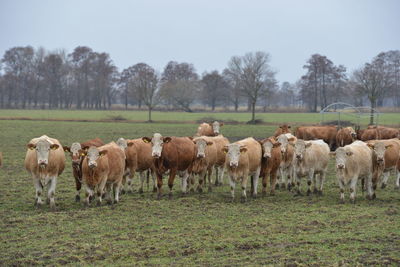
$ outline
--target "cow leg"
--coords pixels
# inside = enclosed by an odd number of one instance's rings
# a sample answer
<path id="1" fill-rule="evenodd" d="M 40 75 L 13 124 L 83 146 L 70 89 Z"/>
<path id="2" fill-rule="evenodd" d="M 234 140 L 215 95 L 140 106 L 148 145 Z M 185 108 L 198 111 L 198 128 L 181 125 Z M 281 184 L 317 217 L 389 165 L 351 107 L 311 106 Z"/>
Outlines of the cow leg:
<path id="1" fill-rule="evenodd" d="M 243 174 L 241 181 L 242 180 L 241 186 L 242 192 L 242 202 L 246 202 L 247 201 L 247 197 L 246 190 L 247 184 L 248 174 L 244 173 L 246 174 Z"/>
<path id="2" fill-rule="evenodd" d="M 85 194 L 86 196 L 84 204 L 87 206 L 89 206 L 90 201 L 90 197 L 94 194 L 93 190 L 87 185 L 85 185 L 86 194 L 85 192 Z"/>
<path id="3" fill-rule="evenodd" d="M 233 203 L 234 199 L 235 183 L 235 181 L 234 181 L 232 176 L 230 174 L 229 176 L 229 180 L 231 192 L 231 200 Z"/>
<path id="4" fill-rule="evenodd" d="M 48 198 L 50 201 L 50 207 L 53 211 L 55 208 L 55 198 L 54 200 L 56 186 L 57 182 L 57 176 L 55 176 L 50 179 L 50 186 L 48 192 Z"/>
<path id="5" fill-rule="evenodd" d="M 400 171 L 397 171 L 397 175 L 395 187 L 398 189 L 400 188 Z"/>
<path id="6" fill-rule="evenodd" d="M 106 192 L 105 193 L 105 198 L 107 202 L 107 204 L 111 205 L 113 204 L 112 197 L 112 184 L 110 183 L 106 183 L 105 188 Z"/>
<path id="7" fill-rule="evenodd" d="M 217 186 L 219 185 L 219 181 L 218 172 L 219 168 L 220 167 L 216 166 L 214 167 L 216 172 L 215 181 L 214 185 Z"/>
<path id="8" fill-rule="evenodd" d="M 207 174 L 204 172 L 200 172 L 198 175 L 198 180 L 197 191 L 200 193 L 204 192 L 203 191 L 203 185 L 205 178 L 203 177 Z M 193 175 L 193 180 L 192 178 L 193 182 L 195 179 L 195 175 Z M 194 185 L 194 182 L 193 183 Z"/>
<path id="9" fill-rule="evenodd" d="M 265 196 L 267 192 L 267 189 L 268 177 L 270 174 L 265 171 L 264 170 L 264 174 L 262 178 L 262 196 Z M 272 191 L 272 183 L 270 179 L 270 183 L 271 189 Z"/>
<path id="10" fill-rule="evenodd" d="M 287 174 L 287 169 L 283 170 L 282 171 L 281 180 L 280 189 L 284 189 L 282 190 L 286 189 L 287 178 L 288 172 Z"/>
<path id="11" fill-rule="evenodd" d="M 350 200 L 354 205 L 355 201 L 356 189 L 357 180 L 358 176 L 357 178 L 356 176 L 352 178 L 350 182 Z"/>
<path id="12" fill-rule="evenodd" d="M 219 173 L 220 171 L 218 182 L 219 180 L 219 185 L 221 185 L 221 187 L 224 183 L 223 178 L 224 180 L 224 176 L 225 168 L 226 167 L 222 166 L 220 167 L 219 168 Z"/>
<path id="13" fill-rule="evenodd" d="M 172 193 L 173 185 L 176 174 L 177 171 L 172 169 L 170 171 L 168 182 L 169 190 L 170 190 L 169 194 L 169 198 L 172 198 Z"/>
<path id="14" fill-rule="evenodd" d="M 320 173 L 319 180 L 320 178 L 320 183 L 319 190 L 318 194 L 321 195 L 322 195 L 324 182 L 325 180 L 326 174 L 325 170 L 324 172 Z"/>
<path id="15" fill-rule="evenodd" d="M 184 196 L 187 192 L 187 186 L 189 175 L 188 171 L 186 171 L 182 174 L 184 175 L 180 175 L 182 180 L 181 179 L 181 184 L 182 194 L 184 194 Z M 172 189 L 171 190 L 172 192 Z"/>
<path id="16" fill-rule="evenodd" d="M 81 176 L 79 180 L 79 174 L 75 174 L 74 172 L 74 176 L 76 188 L 76 193 L 75 200 L 76 202 L 80 202 L 80 192 L 82 185 L 81 181 L 82 177 Z"/>
<path id="17" fill-rule="evenodd" d="M 253 192 L 253 197 L 256 198 L 257 196 L 258 180 L 260 175 L 261 167 L 260 167 L 255 171 L 257 172 L 253 175 L 252 179 L 253 177 L 253 187 L 254 185 Z"/>
<path id="18" fill-rule="evenodd" d="M 318 188 L 317 183 L 317 174 L 315 173 L 314 172 L 313 181 L 312 179 L 313 187 L 313 193 L 316 194 L 318 193 L 318 189 L 316 188 Z M 320 178 L 320 173 L 319 175 L 318 173 L 319 177 L 318 178 Z"/>
<path id="19" fill-rule="evenodd" d="M 157 186 L 156 179 L 156 175 L 155 171 L 151 169 L 150 172 L 152 178 L 153 184 L 153 192 L 157 192 Z M 148 174 L 149 176 L 149 173 Z"/>
<path id="20" fill-rule="evenodd" d="M 344 192 L 345 186 L 343 181 L 342 179 L 338 179 L 338 182 L 340 190 L 340 203 L 343 204 L 344 202 L 344 197 L 345 199 Z"/>
<path id="21" fill-rule="evenodd" d="M 163 183 L 162 178 L 162 174 L 161 174 L 157 172 L 156 174 L 157 178 L 157 192 L 158 190 L 157 198 L 160 199 L 161 199 L 162 195 L 162 187 Z"/>
<path id="22" fill-rule="evenodd" d="M 308 188 L 307 191 L 307 195 L 308 197 L 311 193 L 311 186 L 313 178 L 315 180 L 314 174 L 314 170 L 310 170 L 309 173 L 307 181 Z"/>
<path id="23" fill-rule="evenodd" d="M 366 187 L 367 185 L 367 190 L 368 196 L 366 197 L 370 200 L 374 199 L 375 197 L 375 193 L 373 187 L 372 175 L 369 175 L 367 178 L 367 182 Z M 375 186 L 376 188 L 376 183 Z"/>
<path id="24" fill-rule="evenodd" d="M 277 171 L 273 171 L 269 173 L 270 177 L 270 195 L 274 196 L 275 194 L 275 189 L 277 182 Z"/>
<path id="25" fill-rule="evenodd" d="M 208 192 L 212 192 L 212 185 L 211 180 L 213 169 L 214 168 L 209 168 L 206 174 L 208 178 Z"/>
<path id="26" fill-rule="evenodd" d="M 118 203 L 119 201 L 119 193 L 122 182 L 122 180 L 113 184 L 114 194 L 114 203 Z"/>
<path id="27" fill-rule="evenodd" d="M 388 180 L 390 175 L 390 171 L 386 172 L 383 173 L 383 178 L 381 187 L 382 189 L 386 188 Z"/>
<path id="28" fill-rule="evenodd" d="M 142 194 L 144 191 L 144 184 L 146 180 L 146 172 L 143 172 L 143 171 L 139 173 L 140 178 L 140 182 L 141 184 L 139 189 L 139 193 Z"/>
<path id="29" fill-rule="evenodd" d="M 43 187 L 39 178 L 33 177 L 33 180 L 35 188 L 35 202 L 34 204 L 38 206 L 42 205 L 43 203 L 41 199 L 41 195 L 43 190 Z"/>
<path id="30" fill-rule="evenodd" d="M 101 181 L 99 185 L 98 184 L 97 193 L 97 205 L 100 206 L 102 202 L 102 199 L 104 191 L 104 190 L 107 180 L 105 176 Z"/>

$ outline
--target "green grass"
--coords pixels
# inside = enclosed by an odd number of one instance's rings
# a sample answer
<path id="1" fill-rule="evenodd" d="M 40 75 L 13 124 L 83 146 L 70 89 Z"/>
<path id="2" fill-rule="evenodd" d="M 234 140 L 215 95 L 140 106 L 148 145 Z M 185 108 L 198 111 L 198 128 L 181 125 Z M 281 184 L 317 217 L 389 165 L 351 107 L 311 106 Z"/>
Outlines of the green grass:
<path id="1" fill-rule="evenodd" d="M 148 117 L 147 111 L 112 111 L 104 110 L 98 111 L 76 110 L 0 110 L 0 118 L 26 118 L 39 119 L 80 120 L 109 120 L 118 117 L 128 120 L 139 121 L 146 121 Z M 241 113 L 207 112 L 192 113 L 178 112 L 162 112 L 154 111 L 152 117 L 155 122 L 178 121 L 184 122 L 187 121 L 191 122 L 207 118 L 213 118 L 217 120 L 230 121 L 246 122 L 250 120 L 252 114 L 245 112 Z M 338 116 L 334 114 L 327 114 L 323 117 L 318 113 L 257 113 L 256 118 L 268 123 L 278 124 L 284 122 L 289 122 L 293 124 L 314 124 L 318 123 L 322 120 L 326 121 L 331 120 L 337 120 Z M 379 118 L 379 123 L 384 124 L 400 126 L 400 113 L 384 113 Z M 357 119 L 349 115 L 342 115 L 342 120 L 357 122 Z M 370 122 L 368 117 L 364 117 L 360 121 L 361 125 L 366 125 Z"/>
<path id="2" fill-rule="evenodd" d="M 4 120 L 0 122 L 1 136 L 0 150 L 5 157 L 0 173 L 0 265 L 103 265 L 176 265 L 183 266 L 288 265 L 292 264 L 317 265 L 400 265 L 400 192 L 394 189 L 394 178 L 389 179 L 389 187 L 384 190 L 378 189 L 376 201 L 367 201 L 358 188 L 356 204 L 339 204 L 339 192 L 334 173 L 332 159 L 323 196 L 295 197 L 289 192 L 278 190 L 277 195 L 251 199 L 246 203 L 239 203 L 240 190 L 237 191 L 237 201 L 231 204 L 228 185 L 213 188 L 213 192 L 200 194 L 193 193 L 186 197 L 180 197 L 180 179 L 176 178 L 173 199 L 164 198 L 158 202 L 152 193 L 122 195 L 120 203 L 112 207 L 107 206 L 83 208 L 81 204 L 74 202 L 75 189 L 69 159 L 66 169 L 59 179 L 56 194 L 57 212 L 51 212 L 47 206 L 37 209 L 33 207 L 34 189 L 31 179 L 23 167 L 26 143 L 32 138 L 44 134 L 57 138 L 64 145 L 98 136 L 107 142 L 121 137 L 132 138 L 151 135 L 155 131 L 164 135 L 191 136 L 196 132 L 197 124 L 167 124 L 92 122 L 67 122 Z M 222 133 L 232 140 L 248 136 L 262 138 L 271 135 L 276 127 L 268 126 L 227 125 L 222 128 Z M 68 111 L 64 115 L 60 112 L 57 116 L 73 116 Z M 101 116 L 96 113 L 82 112 L 90 116 Z M 135 188 L 139 184 L 135 179 Z"/>

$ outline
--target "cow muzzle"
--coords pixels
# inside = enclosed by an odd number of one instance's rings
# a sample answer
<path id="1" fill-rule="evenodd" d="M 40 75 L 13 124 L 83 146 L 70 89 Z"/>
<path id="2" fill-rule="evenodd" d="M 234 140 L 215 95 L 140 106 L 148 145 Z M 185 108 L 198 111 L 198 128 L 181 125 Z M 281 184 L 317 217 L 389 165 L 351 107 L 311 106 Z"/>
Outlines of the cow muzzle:
<path id="1" fill-rule="evenodd" d="M 383 164 L 384 160 L 383 158 L 377 158 L 377 162 L 380 164 Z"/>
<path id="2" fill-rule="evenodd" d="M 345 167 L 345 165 L 343 164 L 338 164 L 337 167 L 337 169 L 344 169 Z"/>
<path id="3" fill-rule="evenodd" d="M 161 155 L 158 153 L 152 153 L 152 157 L 156 158 L 160 158 Z"/>
<path id="4" fill-rule="evenodd" d="M 205 156 L 204 154 L 203 154 L 198 154 L 197 157 L 201 159 L 206 157 Z"/>
<path id="5" fill-rule="evenodd" d="M 271 156 L 270 154 L 264 154 L 264 158 L 268 159 L 272 157 Z"/>
<path id="6" fill-rule="evenodd" d="M 89 162 L 88 166 L 90 166 L 88 167 L 92 169 L 96 167 L 97 167 L 97 163 L 95 162 Z"/>
<path id="7" fill-rule="evenodd" d="M 79 166 L 80 164 L 80 160 L 72 160 L 72 165 L 75 166 Z"/>
<path id="8" fill-rule="evenodd" d="M 38 163 L 38 165 L 42 168 L 46 167 L 48 164 L 47 160 L 39 160 Z"/>
<path id="9" fill-rule="evenodd" d="M 238 162 L 230 162 L 230 167 L 238 167 Z"/>
<path id="10" fill-rule="evenodd" d="M 296 154 L 296 159 L 301 160 L 302 159 L 302 155 L 300 154 Z"/>

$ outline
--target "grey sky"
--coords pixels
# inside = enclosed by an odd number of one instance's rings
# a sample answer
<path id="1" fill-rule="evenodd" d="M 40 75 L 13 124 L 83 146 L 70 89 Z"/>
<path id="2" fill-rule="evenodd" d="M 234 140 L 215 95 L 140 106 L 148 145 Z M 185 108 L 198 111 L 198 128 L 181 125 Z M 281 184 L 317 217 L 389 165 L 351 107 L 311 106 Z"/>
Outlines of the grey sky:
<path id="1" fill-rule="evenodd" d="M 169 60 L 192 62 L 198 72 L 223 69 L 231 56 L 259 50 L 271 53 L 271 66 L 278 71 L 277 78 L 280 82 L 286 81 L 295 82 L 305 71 L 301 68 L 312 53 L 319 53 L 325 55 L 335 63 L 345 65 L 350 71 L 366 62 L 382 51 L 400 49 L 400 1 L 394 0 L 343 0 L 273 1 L 195 0 L 123 1 L 78 0 L 50 0 L 46 1 L 32 0 L 0 0 L 0 55 L 13 46 L 31 45 L 35 47 L 42 46 L 50 50 L 64 48 L 70 53 L 77 45 L 86 45 L 99 52 L 108 52 L 120 70 L 142 61 L 161 71 Z"/>

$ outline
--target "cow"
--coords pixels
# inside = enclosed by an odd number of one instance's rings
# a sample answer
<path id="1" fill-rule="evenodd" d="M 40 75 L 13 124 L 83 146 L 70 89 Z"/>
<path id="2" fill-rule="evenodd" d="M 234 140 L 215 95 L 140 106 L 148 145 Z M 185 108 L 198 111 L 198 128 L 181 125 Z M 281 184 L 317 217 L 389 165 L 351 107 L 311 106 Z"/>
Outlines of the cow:
<path id="1" fill-rule="evenodd" d="M 268 137 L 270 138 L 263 139 L 260 143 L 262 147 L 262 151 L 263 157 L 262 155 L 261 170 L 260 177 L 262 177 L 262 183 L 263 187 L 262 191 L 263 195 L 266 195 L 266 191 L 268 177 L 270 181 L 270 194 L 275 196 L 275 190 L 279 168 L 281 164 L 282 159 L 282 155 L 280 146 L 281 144 L 277 141 L 276 141 L 274 137 Z"/>
<path id="2" fill-rule="evenodd" d="M 311 195 L 311 185 L 313 181 L 314 193 L 322 195 L 323 186 L 328 166 L 330 155 L 330 149 L 328 145 L 322 140 L 317 140 L 305 141 L 299 138 L 295 144 L 294 155 L 295 153 L 294 162 L 294 170 L 293 172 L 294 176 L 293 180 L 297 181 L 297 194 L 301 195 L 300 185 L 301 183 L 301 177 L 307 176 L 308 180 L 307 181 L 308 186 L 307 195 Z M 316 175 L 319 174 L 319 187 L 318 189 Z"/>
<path id="3" fill-rule="evenodd" d="M 143 141 L 152 144 L 152 155 L 157 177 L 158 199 L 161 199 L 162 193 L 162 185 L 163 183 L 162 178 L 165 173 L 169 171 L 168 185 L 170 190 L 169 197 L 172 198 L 172 193 L 173 185 L 176 174 L 178 174 L 182 179 L 181 187 L 183 194 L 186 194 L 188 178 L 191 171 L 192 165 L 196 157 L 196 147 L 192 140 L 188 137 L 163 137 L 160 133 L 155 133 L 152 138 L 146 137 L 142 137 Z"/>
<path id="4" fill-rule="evenodd" d="M 351 144 L 347 145 L 343 147 L 339 147 L 335 152 L 331 152 L 331 155 L 335 155 L 336 159 L 336 174 L 338 181 L 340 189 L 340 202 L 344 204 L 344 194 L 345 186 L 349 184 L 350 190 L 350 198 L 351 202 L 355 203 L 356 190 L 356 186 L 358 179 L 363 179 L 369 181 L 372 177 L 372 151 L 367 145 L 367 144 L 361 141 L 356 141 Z"/>
<path id="5" fill-rule="evenodd" d="M 203 192 L 202 186 L 207 174 L 208 177 L 209 184 L 208 187 L 208 191 L 210 192 L 212 191 L 211 182 L 211 178 L 212 172 L 214 167 L 217 162 L 217 148 L 213 141 L 210 141 L 214 138 L 210 137 L 203 136 L 197 137 L 192 140 L 196 146 L 196 158 L 193 163 L 192 171 L 191 175 L 198 175 L 199 179 L 198 192 Z"/>
<path id="6" fill-rule="evenodd" d="M 375 198 L 375 192 L 379 179 L 383 174 L 382 188 L 385 188 L 391 171 L 395 171 L 396 175 L 396 187 L 399 187 L 400 169 L 400 141 L 397 139 L 391 139 L 387 140 L 371 140 L 367 142 L 368 147 L 372 150 L 372 162 L 373 166 L 372 187 L 373 192 L 372 197 Z"/>
<path id="7" fill-rule="evenodd" d="M 84 159 L 84 154 L 82 150 L 87 150 L 90 146 L 94 146 L 98 147 L 104 145 L 103 141 L 99 138 L 95 138 L 81 143 L 76 142 L 71 145 L 70 147 L 66 146 L 63 147 L 64 151 L 70 153 L 73 174 L 75 182 L 76 190 L 75 201 L 78 202 L 80 201 L 80 192 L 82 185 L 82 163 Z"/>
<path id="8" fill-rule="evenodd" d="M 82 151 L 85 157 L 82 164 L 82 181 L 86 191 L 86 197 L 84 203 L 87 207 L 89 205 L 90 199 L 94 194 L 96 189 L 97 197 L 97 205 L 101 205 L 103 196 L 103 193 L 106 193 L 106 199 L 109 204 L 114 204 L 111 195 L 113 189 L 114 193 L 114 202 L 118 204 L 120 189 L 125 169 L 125 155 L 121 148 L 114 142 L 98 147 L 92 146 L 86 151 Z"/>
<path id="9" fill-rule="evenodd" d="M 295 135 L 298 139 L 309 140 L 314 140 L 321 139 L 328 144 L 331 150 L 334 150 L 336 147 L 336 143 L 337 127 L 332 125 L 329 125 L 325 126 L 302 126 L 297 128 L 295 134 Z"/>
<path id="10" fill-rule="evenodd" d="M 360 140 L 362 141 L 377 140 L 381 139 L 380 133 L 377 128 L 369 126 L 369 128 L 363 130 L 362 135 L 361 133 Z"/>
<path id="11" fill-rule="evenodd" d="M 223 150 L 226 154 L 226 168 L 228 173 L 230 184 L 232 201 L 234 201 L 234 193 L 236 181 L 237 182 L 241 181 L 242 195 L 242 201 L 246 201 L 247 198 L 246 193 L 247 180 L 249 175 L 251 176 L 251 183 L 252 185 L 251 192 L 254 198 L 257 194 L 257 189 L 259 174 L 260 176 L 261 167 L 262 149 L 260 143 L 253 138 L 247 138 L 228 145 L 223 148 Z"/>
<path id="12" fill-rule="evenodd" d="M 121 146 L 124 150 L 126 157 L 126 171 L 124 175 L 124 180 L 128 186 L 127 191 L 132 191 L 131 183 L 134 176 L 137 171 L 140 177 L 140 184 L 139 193 L 143 193 L 145 191 L 143 189 L 145 180 L 147 180 L 147 187 L 149 184 L 148 180 L 150 173 L 153 181 L 153 192 L 157 191 L 155 180 L 155 169 L 152 154 L 151 156 L 152 147 L 151 143 L 145 142 L 142 138 L 132 139 L 126 139 L 120 138 L 117 142 L 118 145 L 125 144 Z"/>
<path id="13" fill-rule="evenodd" d="M 55 193 L 58 175 L 61 175 L 65 167 L 65 155 L 62 147 L 59 141 L 56 139 L 43 135 L 42 137 L 31 139 L 27 145 L 28 149 L 26 153 L 25 162 L 25 168 L 32 176 L 34 185 L 36 190 L 35 205 L 39 206 L 43 204 L 41 198 L 43 187 L 49 184 L 48 195 L 48 201 L 52 210 L 55 210 Z"/>
<path id="14" fill-rule="evenodd" d="M 224 146 L 228 145 L 229 144 L 229 140 L 225 137 L 222 135 L 217 135 L 219 136 L 211 137 L 207 137 L 207 140 L 213 142 L 216 148 L 217 152 L 217 160 L 214 166 L 215 172 L 216 173 L 215 186 L 221 185 L 223 184 L 223 180 L 225 169 L 225 164 L 226 156 L 224 152 L 223 151 Z"/>
<path id="15" fill-rule="evenodd" d="M 356 140 L 357 136 L 357 134 L 355 130 L 351 127 L 346 127 L 338 130 L 336 137 L 336 143 L 337 147 L 342 147 L 351 143 Z"/>
<path id="16" fill-rule="evenodd" d="M 221 128 L 224 124 L 217 121 L 212 122 L 214 123 L 203 123 L 198 127 L 197 134 L 194 136 L 216 136 L 220 134 L 220 126 Z"/>
<path id="17" fill-rule="evenodd" d="M 294 183 L 292 180 L 293 174 L 293 164 L 294 148 L 293 146 L 297 139 L 296 137 L 289 133 L 287 134 L 283 134 L 277 137 L 277 141 L 281 144 L 280 147 L 282 155 L 282 158 L 278 173 L 279 179 L 280 188 L 285 189 L 287 184 L 288 191 L 289 189 L 290 191 Z"/>
<path id="18" fill-rule="evenodd" d="M 379 135 L 377 139 L 390 139 L 397 138 L 399 135 L 400 131 L 397 129 L 388 127 L 380 126 L 370 126 L 372 125 L 368 126 L 368 129 L 375 129 L 377 130 Z"/>
<path id="19" fill-rule="evenodd" d="M 274 137 L 277 137 L 282 134 L 291 133 L 291 129 L 290 131 L 291 126 L 287 124 L 283 124 L 279 126 L 276 130 L 274 134 Z"/>

